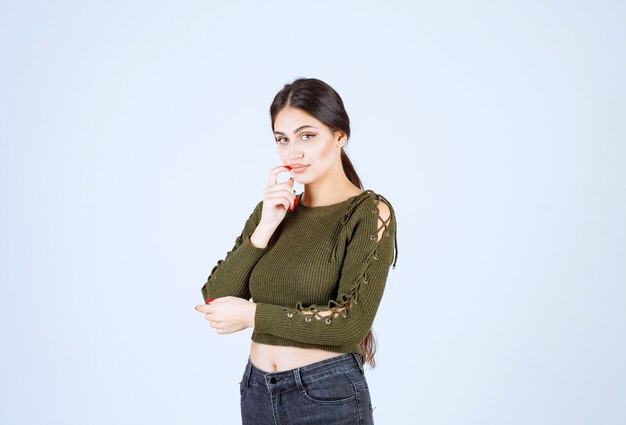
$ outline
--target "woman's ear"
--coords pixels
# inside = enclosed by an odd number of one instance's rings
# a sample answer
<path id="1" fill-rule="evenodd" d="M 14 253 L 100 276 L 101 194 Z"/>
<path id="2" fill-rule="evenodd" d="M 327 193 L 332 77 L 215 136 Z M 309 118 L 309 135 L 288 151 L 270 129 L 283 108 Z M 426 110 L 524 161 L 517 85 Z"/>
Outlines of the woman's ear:
<path id="1" fill-rule="evenodd" d="M 334 132 L 334 136 L 338 147 L 343 147 L 347 142 L 347 136 L 345 132 L 340 130 Z"/>

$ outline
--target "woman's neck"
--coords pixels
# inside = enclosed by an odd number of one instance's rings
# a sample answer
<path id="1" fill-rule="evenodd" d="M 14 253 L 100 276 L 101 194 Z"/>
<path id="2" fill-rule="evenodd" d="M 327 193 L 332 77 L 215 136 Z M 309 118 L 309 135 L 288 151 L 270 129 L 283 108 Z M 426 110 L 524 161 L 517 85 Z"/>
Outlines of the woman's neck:
<path id="1" fill-rule="evenodd" d="M 305 188 L 300 198 L 300 202 L 309 207 L 313 207 L 330 205 L 345 201 L 348 198 L 359 194 L 363 191 L 354 185 L 346 179 L 348 183 L 347 185 L 334 185 L 331 187 L 319 188 L 321 187 L 312 187 L 312 185 L 305 184 Z"/>

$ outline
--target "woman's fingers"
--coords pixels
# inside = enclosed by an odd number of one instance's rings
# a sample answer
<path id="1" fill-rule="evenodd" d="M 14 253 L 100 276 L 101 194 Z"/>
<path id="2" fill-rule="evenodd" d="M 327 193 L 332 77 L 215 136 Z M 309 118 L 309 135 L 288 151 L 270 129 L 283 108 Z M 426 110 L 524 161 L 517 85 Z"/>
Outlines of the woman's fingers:
<path id="1" fill-rule="evenodd" d="M 289 171 L 290 169 L 289 167 L 282 165 L 270 169 L 268 184 L 268 186 L 276 185 L 277 183 L 277 176 L 282 172 Z"/>
<path id="2" fill-rule="evenodd" d="M 216 306 L 222 303 L 229 302 L 228 297 L 224 297 L 222 298 L 216 298 L 213 305 L 196 305 L 195 309 L 199 312 L 203 313 L 204 317 L 209 323 L 212 328 L 215 328 L 218 334 L 226 334 L 230 333 L 230 330 L 225 329 L 225 321 L 224 317 L 220 316 L 218 311 L 216 311 Z M 219 316 L 221 320 L 216 320 Z"/>
<path id="3" fill-rule="evenodd" d="M 276 186 L 267 188 L 265 194 L 265 199 L 269 199 L 276 200 L 276 204 L 281 203 L 286 208 L 290 208 L 294 206 L 295 202 L 295 196 L 294 191 L 291 186 L 288 185 L 286 189 L 281 184 Z M 282 201 L 284 202 L 279 202 L 279 200 Z"/>
<path id="4" fill-rule="evenodd" d="M 283 166 L 278 166 L 271 169 L 269 175 L 268 185 L 266 189 L 275 190 L 273 189 L 279 187 L 284 188 L 287 192 L 290 207 L 295 203 L 293 194 L 294 190 L 293 188 L 294 180 L 292 175 L 286 182 L 278 183 L 277 178 L 278 174 L 286 171 L 291 170 L 291 167 L 282 165 Z"/>
<path id="5" fill-rule="evenodd" d="M 293 178 L 291 178 L 288 181 L 274 185 L 266 187 L 264 190 L 264 194 L 268 194 L 278 192 L 283 192 L 286 194 L 293 196 L 294 189 L 293 188 Z"/>
<path id="6" fill-rule="evenodd" d="M 281 203 L 288 208 L 295 205 L 295 196 L 294 191 L 291 185 L 287 184 L 280 184 L 266 188 L 264 195 L 265 199 L 276 200 L 276 205 L 279 199 L 285 201 Z"/>
<path id="7" fill-rule="evenodd" d="M 270 169 L 269 174 L 267 187 L 263 190 L 263 207 L 261 220 L 270 225 L 278 225 L 284 219 L 286 211 L 293 211 L 297 204 L 294 194 L 293 186 L 294 182 L 293 175 L 286 182 L 278 183 L 277 178 L 278 174 L 291 170 L 290 166 L 281 165 Z M 285 209 L 277 208 L 280 204 Z"/>
<path id="8" fill-rule="evenodd" d="M 283 182 L 280 183 L 276 183 L 272 185 L 267 186 L 266 189 L 277 189 L 281 188 L 287 190 L 293 190 L 293 184 L 294 180 L 293 176 L 287 180 Z"/>
<path id="9" fill-rule="evenodd" d="M 285 206 L 286 209 L 291 209 L 294 203 L 294 197 L 292 196 L 281 194 L 280 195 L 276 197 L 276 198 L 280 199 L 283 206 Z"/>
<path id="10" fill-rule="evenodd" d="M 210 326 L 216 329 L 216 333 L 221 334 L 226 334 L 230 333 L 225 327 L 224 329 L 222 322 L 212 322 L 211 321 Z"/>

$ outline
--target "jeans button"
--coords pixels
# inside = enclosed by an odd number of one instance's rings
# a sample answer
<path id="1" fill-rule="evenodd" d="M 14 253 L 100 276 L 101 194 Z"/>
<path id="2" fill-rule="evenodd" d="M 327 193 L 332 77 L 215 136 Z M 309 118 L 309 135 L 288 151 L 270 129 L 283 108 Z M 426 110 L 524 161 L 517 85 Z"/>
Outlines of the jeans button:
<path id="1" fill-rule="evenodd" d="M 272 377 L 270 380 L 271 383 L 274 384 L 278 381 L 274 378 L 276 377 Z"/>

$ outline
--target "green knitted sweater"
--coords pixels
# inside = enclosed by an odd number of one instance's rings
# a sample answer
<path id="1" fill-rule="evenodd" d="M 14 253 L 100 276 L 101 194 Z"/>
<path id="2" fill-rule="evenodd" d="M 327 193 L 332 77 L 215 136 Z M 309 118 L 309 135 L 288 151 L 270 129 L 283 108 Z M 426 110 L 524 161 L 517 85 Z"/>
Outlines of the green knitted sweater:
<path id="1" fill-rule="evenodd" d="M 395 268 L 397 257 L 397 224 L 393 208 L 387 199 L 371 190 L 366 190 L 342 202 L 325 206 L 308 207 L 299 202 L 294 211 L 287 214 L 264 248 L 253 247 L 249 239 L 260 221 L 263 201 L 257 204 L 245 224 L 232 249 L 215 265 L 202 289 L 204 300 L 227 296 L 240 297 L 257 303 L 252 340 L 264 344 L 322 349 L 335 352 L 363 354 L 360 345 L 369 332 L 381 301 L 390 267 Z M 382 200 L 390 209 L 390 216 L 383 222 L 378 205 Z M 382 237 L 378 239 L 379 233 L 384 227 Z"/>

